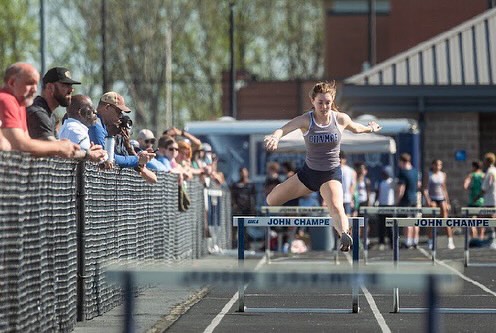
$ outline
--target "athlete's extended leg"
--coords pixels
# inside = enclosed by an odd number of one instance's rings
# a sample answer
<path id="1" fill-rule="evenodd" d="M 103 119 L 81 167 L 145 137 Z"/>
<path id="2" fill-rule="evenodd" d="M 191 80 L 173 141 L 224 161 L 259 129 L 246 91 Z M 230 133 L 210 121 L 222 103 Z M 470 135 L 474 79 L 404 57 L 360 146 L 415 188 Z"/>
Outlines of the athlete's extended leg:
<path id="1" fill-rule="evenodd" d="M 283 204 L 290 200 L 295 199 L 308 194 L 312 193 L 299 179 L 296 174 L 286 180 L 282 183 L 277 185 L 267 196 L 266 201 L 269 206 L 278 206 Z"/>
<path id="2" fill-rule="evenodd" d="M 321 185 L 320 192 L 330 212 L 333 222 L 334 227 L 341 238 L 341 251 L 349 251 L 352 244 L 352 239 L 349 235 L 349 222 L 343 206 L 343 193 L 342 184 L 336 180 L 331 180 Z"/>

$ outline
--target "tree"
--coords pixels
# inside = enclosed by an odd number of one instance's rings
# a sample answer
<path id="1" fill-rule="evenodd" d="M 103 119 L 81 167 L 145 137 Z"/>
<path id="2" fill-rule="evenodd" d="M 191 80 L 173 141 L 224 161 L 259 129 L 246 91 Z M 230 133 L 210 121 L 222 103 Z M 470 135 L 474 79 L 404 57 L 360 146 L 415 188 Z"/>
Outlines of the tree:
<path id="1" fill-rule="evenodd" d="M 36 13 L 30 10 L 30 1 L 24 0 L 13 1 L 9 0 L 0 0 L 0 26 L 2 27 L 0 30 L 0 67 L 2 71 L 8 67 L 12 63 L 37 59 L 38 53 L 39 34 L 37 34 L 37 20 Z"/>

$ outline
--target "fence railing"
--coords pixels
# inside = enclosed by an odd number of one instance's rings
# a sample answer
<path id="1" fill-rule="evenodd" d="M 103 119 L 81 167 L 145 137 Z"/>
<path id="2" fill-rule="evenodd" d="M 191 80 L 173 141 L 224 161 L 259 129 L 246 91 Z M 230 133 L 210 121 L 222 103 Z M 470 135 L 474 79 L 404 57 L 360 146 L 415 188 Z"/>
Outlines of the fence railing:
<path id="1" fill-rule="evenodd" d="M 133 170 L 121 169 L 102 171 L 93 165 L 58 159 L 33 158 L 28 155 L 12 152 L 0 152 L 0 332 L 70 332 L 78 320 L 87 320 L 106 312 L 121 302 L 121 289 L 106 282 L 104 275 L 105 266 L 110 262 L 128 259 L 145 262 L 150 259 L 172 262 L 201 257 L 207 253 L 207 233 L 209 225 L 218 225 L 221 232 L 216 233 L 216 243 L 223 248 L 230 248 L 232 236 L 230 230 L 230 194 L 220 187 L 221 196 L 213 198 L 197 179 L 187 182 L 187 191 L 191 200 L 190 208 L 184 212 L 178 211 L 178 191 L 177 178 L 170 174 L 159 174 L 157 185 L 148 185 Z M 213 210 L 219 214 L 209 214 Z"/>

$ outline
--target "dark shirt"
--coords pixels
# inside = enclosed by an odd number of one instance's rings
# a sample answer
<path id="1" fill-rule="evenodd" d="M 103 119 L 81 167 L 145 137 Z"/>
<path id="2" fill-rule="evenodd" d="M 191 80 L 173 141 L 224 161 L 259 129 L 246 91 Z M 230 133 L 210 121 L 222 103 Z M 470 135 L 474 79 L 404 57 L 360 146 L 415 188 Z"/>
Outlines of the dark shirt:
<path id="1" fill-rule="evenodd" d="M 36 139 L 47 140 L 51 136 L 57 138 L 56 132 L 55 128 L 56 120 L 45 99 L 41 96 L 37 96 L 34 100 L 33 104 L 27 108 L 27 120 L 28 130 L 30 137 Z"/>
<path id="2" fill-rule="evenodd" d="M 250 183 L 243 183 L 239 182 L 231 185 L 231 193 L 233 209 L 233 215 L 249 215 L 255 213 L 255 205 L 256 193 L 254 184 Z"/>
<path id="3" fill-rule="evenodd" d="M 399 205 L 404 206 L 415 206 L 417 203 L 417 197 L 418 175 L 418 171 L 414 168 L 408 170 L 404 169 L 399 170 L 398 178 L 398 182 L 405 185 L 405 190 L 403 196 L 399 201 Z"/>

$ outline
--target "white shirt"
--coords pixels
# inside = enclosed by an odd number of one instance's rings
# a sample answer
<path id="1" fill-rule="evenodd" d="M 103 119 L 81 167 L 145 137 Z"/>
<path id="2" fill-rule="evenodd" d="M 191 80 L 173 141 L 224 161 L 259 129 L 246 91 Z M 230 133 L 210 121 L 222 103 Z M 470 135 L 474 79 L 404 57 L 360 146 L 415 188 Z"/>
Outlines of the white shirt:
<path id="1" fill-rule="evenodd" d="M 352 199 L 351 187 L 355 184 L 356 180 L 355 179 L 355 172 L 352 168 L 347 165 L 342 165 L 341 168 L 342 172 L 342 176 L 343 198 L 343 202 L 346 203 L 351 203 Z"/>
<path id="2" fill-rule="evenodd" d="M 389 179 L 383 180 L 379 183 L 379 190 L 378 201 L 379 205 L 383 205 L 392 206 L 395 204 L 394 192 L 395 186 L 393 178 L 390 177 Z"/>
<path id="3" fill-rule="evenodd" d="M 484 191 L 484 206 L 492 207 L 496 206 L 496 167 L 492 166 L 490 166 L 486 172 L 482 186 L 482 190 Z"/>
<path id="4" fill-rule="evenodd" d="M 90 148 L 91 141 L 90 140 L 88 131 L 89 131 L 88 127 L 82 123 L 78 120 L 73 118 L 68 118 L 64 123 L 61 128 L 59 134 L 59 139 L 67 139 L 74 143 L 79 145 L 82 150 L 86 150 Z"/>

